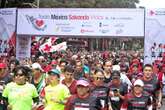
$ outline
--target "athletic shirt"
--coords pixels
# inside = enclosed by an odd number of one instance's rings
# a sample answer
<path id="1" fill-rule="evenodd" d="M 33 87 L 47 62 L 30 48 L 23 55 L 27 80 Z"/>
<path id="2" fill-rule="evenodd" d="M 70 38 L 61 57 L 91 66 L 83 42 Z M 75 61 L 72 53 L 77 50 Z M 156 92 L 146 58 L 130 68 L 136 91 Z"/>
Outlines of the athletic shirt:
<path id="1" fill-rule="evenodd" d="M 127 110 L 148 110 L 147 107 L 147 106 L 151 104 L 151 100 L 149 94 L 145 92 L 142 93 L 142 96 L 138 97 L 134 96 L 132 92 L 130 93 L 126 95 L 125 94 L 125 99 L 123 105 L 125 109 L 126 106 Z"/>
<path id="2" fill-rule="evenodd" d="M 76 92 L 76 88 L 77 86 L 76 85 L 77 81 L 75 80 L 74 79 L 69 87 L 68 87 L 65 82 L 65 80 L 62 80 L 62 84 L 66 85 L 68 88 L 71 94 L 76 94 L 77 90 Z"/>
<path id="3" fill-rule="evenodd" d="M 128 89 L 128 87 L 126 83 L 122 83 L 118 86 L 113 85 L 115 84 L 110 83 L 109 87 L 110 89 L 110 93 L 111 91 L 114 95 L 115 93 L 115 91 L 118 90 L 123 97 L 126 93 L 127 95 Z M 112 109 L 115 110 L 120 110 L 121 105 L 123 101 L 120 97 L 116 96 L 112 96 L 114 97 L 110 97 Z"/>
<path id="4" fill-rule="evenodd" d="M 156 76 L 152 76 L 154 77 L 150 80 L 148 81 L 143 80 L 144 84 L 144 91 L 148 92 L 149 94 L 153 96 L 154 99 L 156 91 L 160 89 L 160 84 Z"/>
<path id="5" fill-rule="evenodd" d="M 86 98 L 80 98 L 76 95 L 72 95 L 68 100 L 67 102 L 64 110 L 100 110 L 101 109 L 101 105 L 99 100 L 97 98 L 90 96 Z"/>
<path id="6" fill-rule="evenodd" d="M 99 102 L 100 100 L 101 105 L 104 110 L 108 110 L 108 102 L 109 102 L 108 98 L 109 94 L 109 90 L 108 86 L 105 85 L 101 86 L 96 86 L 93 84 L 91 88 L 91 96 L 97 98 L 98 98 Z"/>
<path id="7" fill-rule="evenodd" d="M 137 81 L 138 76 L 138 73 L 133 73 L 129 75 L 130 80 L 133 84 L 136 79 Z"/>

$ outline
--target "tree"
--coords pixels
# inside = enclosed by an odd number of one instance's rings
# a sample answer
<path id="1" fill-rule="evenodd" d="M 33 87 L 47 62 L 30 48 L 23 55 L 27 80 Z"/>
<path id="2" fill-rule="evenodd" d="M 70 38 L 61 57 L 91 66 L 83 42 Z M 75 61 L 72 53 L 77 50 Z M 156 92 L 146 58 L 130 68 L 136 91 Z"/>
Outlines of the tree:
<path id="1" fill-rule="evenodd" d="M 1 0 L 1 7 L 4 8 L 6 3 L 6 0 Z"/>
<path id="2" fill-rule="evenodd" d="M 36 1 L 34 0 L 6 0 L 6 5 L 5 3 L 6 7 L 13 7 L 26 8 L 32 8 L 33 6 L 32 7 L 33 4 L 32 3 Z"/>
<path id="3" fill-rule="evenodd" d="M 93 7 L 98 8 L 136 8 L 136 3 L 139 3 L 139 0 L 40 0 L 40 7 L 55 7 L 59 8 L 59 7 L 61 8 L 66 7 L 73 8 L 71 7 L 78 8 L 95 8 Z"/>

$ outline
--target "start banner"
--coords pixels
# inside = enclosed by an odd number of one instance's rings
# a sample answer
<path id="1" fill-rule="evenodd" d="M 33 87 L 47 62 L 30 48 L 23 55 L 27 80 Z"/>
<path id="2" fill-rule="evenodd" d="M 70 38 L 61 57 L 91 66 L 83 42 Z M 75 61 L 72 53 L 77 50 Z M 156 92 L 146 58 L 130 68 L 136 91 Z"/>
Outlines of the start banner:
<path id="1" fill-rule="evenodd" d="M 121 36 L 128 37 L 144 37 L 144 9 L 112 9 L 84 8 L 86 9 L 78 8 L 64 8 L 44 9 L 40 8 L 42 9 L 18 9 L 17 33 L 17 34 L 22 35 L 47 35 L 78 36 L 90 36 L 88 37 L 97 36 L 118 36 L 123 37 Z"/>

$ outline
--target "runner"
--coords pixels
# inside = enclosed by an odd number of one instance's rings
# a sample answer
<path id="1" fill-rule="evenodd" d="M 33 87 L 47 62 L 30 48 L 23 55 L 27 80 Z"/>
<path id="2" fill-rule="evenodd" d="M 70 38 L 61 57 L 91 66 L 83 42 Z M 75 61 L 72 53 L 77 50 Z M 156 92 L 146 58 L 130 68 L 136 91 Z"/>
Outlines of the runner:
<path id="1" fill-rule="evenodd" d="M 35 103 L 37 103 L 39 100 L 38 94 L 36 89 L 35 86 L 27 82 L 28 75 L 29 75 L 27 71 L 25 70 L 23 66 L 20 66 L 16 68 L 14 72 L 14 82 L 8 83 L 5 88 L 3 92 L 3 96 L 8 103 L 8 110 L 33 110 L 37 107 Z M 33 104 L 35 106 L 32 106 L 32 102 Z"/>
<path id="2" fill-rule="evenodd" d="M 101 110 L 101 105 L 99 100 L 94 97 L 93 98 L 90 94 L 90 86 L 89 82 L 85 79 L 81 79 L 77 81 L 77 94 L 71 96 L 68 100 L 65 106 L 65 110 Z"/>
<path id="3" fill-rule="evenodd" d="M 120 110 L 152 110 L 151 98 L 148 93 L 143 91 L 144 84 L 142 80 L 139 79 L 135 81 L 133 85 L 133 90 L 129 93 L 126 95 L 125 94 L 125 99 L 123 103 L 122 102 L 122 106 Z"/>

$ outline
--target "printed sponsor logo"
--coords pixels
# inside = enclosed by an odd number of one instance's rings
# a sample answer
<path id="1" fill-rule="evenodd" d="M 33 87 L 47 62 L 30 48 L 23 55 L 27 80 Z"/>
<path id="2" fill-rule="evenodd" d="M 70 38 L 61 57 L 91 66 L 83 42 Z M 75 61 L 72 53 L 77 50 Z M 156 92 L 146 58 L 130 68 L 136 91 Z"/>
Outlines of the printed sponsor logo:
<path id="1" fill-rule="evenodd" d="M 99 31 L 102 33 L 108 33 L 109 31 L 109 29 L 100 29 Z"/>
<path id="2" fill-rule="evenodd" d="M 120 34 L 123 33 L 123 29 L 117 29 L 116 32 L 116 34 Z"/>
<path id="3" fill-rule="evenodd" d="M 81 29 L 80 32 L 83 33 L 90 33 L 95 32 L 93 30 L 83 29 Z"/>
<path id="4" fill-rule="evenodd" d="M 91 20 L 103 20 L 105 18 L 102 16 L 93 15 L 95 16 L 90 16 Z"/>
<path id="5" fill-rule="evenodd" d="M 157 10 L 156 11 L 150 10 L 149 13 L 150 16 L 159 15 L 165 15 L 165 10 L 161 11 Z"/>
<path id="6" fill-rule="evenodd" d="M 55 28 L 56 33 L 57 32 L 61 31 L 62 32 L 70 32 L 75 28 L 73 27 L 59 27 L 59 26 Z"/>
<path id="7" fill-rule="evenodd" d="M 47 25 L 46 25 L 44 20 L 42 19 L 35 18 L 32 16 L 30 16 L 26 15 L 27 21 L 28 19 L 29 24 L 33 24 L 32 25 L 36 30 L 43 31 L 46 29 Z"/>
<path id="8" fill-rule="evenodd" d="M 109 27 L 109 24 L 107 24 L 100 22 L 99 25 L 99 27 Z"/>
<path id="9" fill-rule="evenodd" d="M 116 24 L 115 23 L 114 27 L 120 27 L 120 28 L 124 27 L 124 24 L 120 23 Z"/>
<path id="10" fill-rule="evenodd" d="M 0 15 L 11 15 L 15 12 L 12 10 L 1 10 L 0 13 Z"/>

